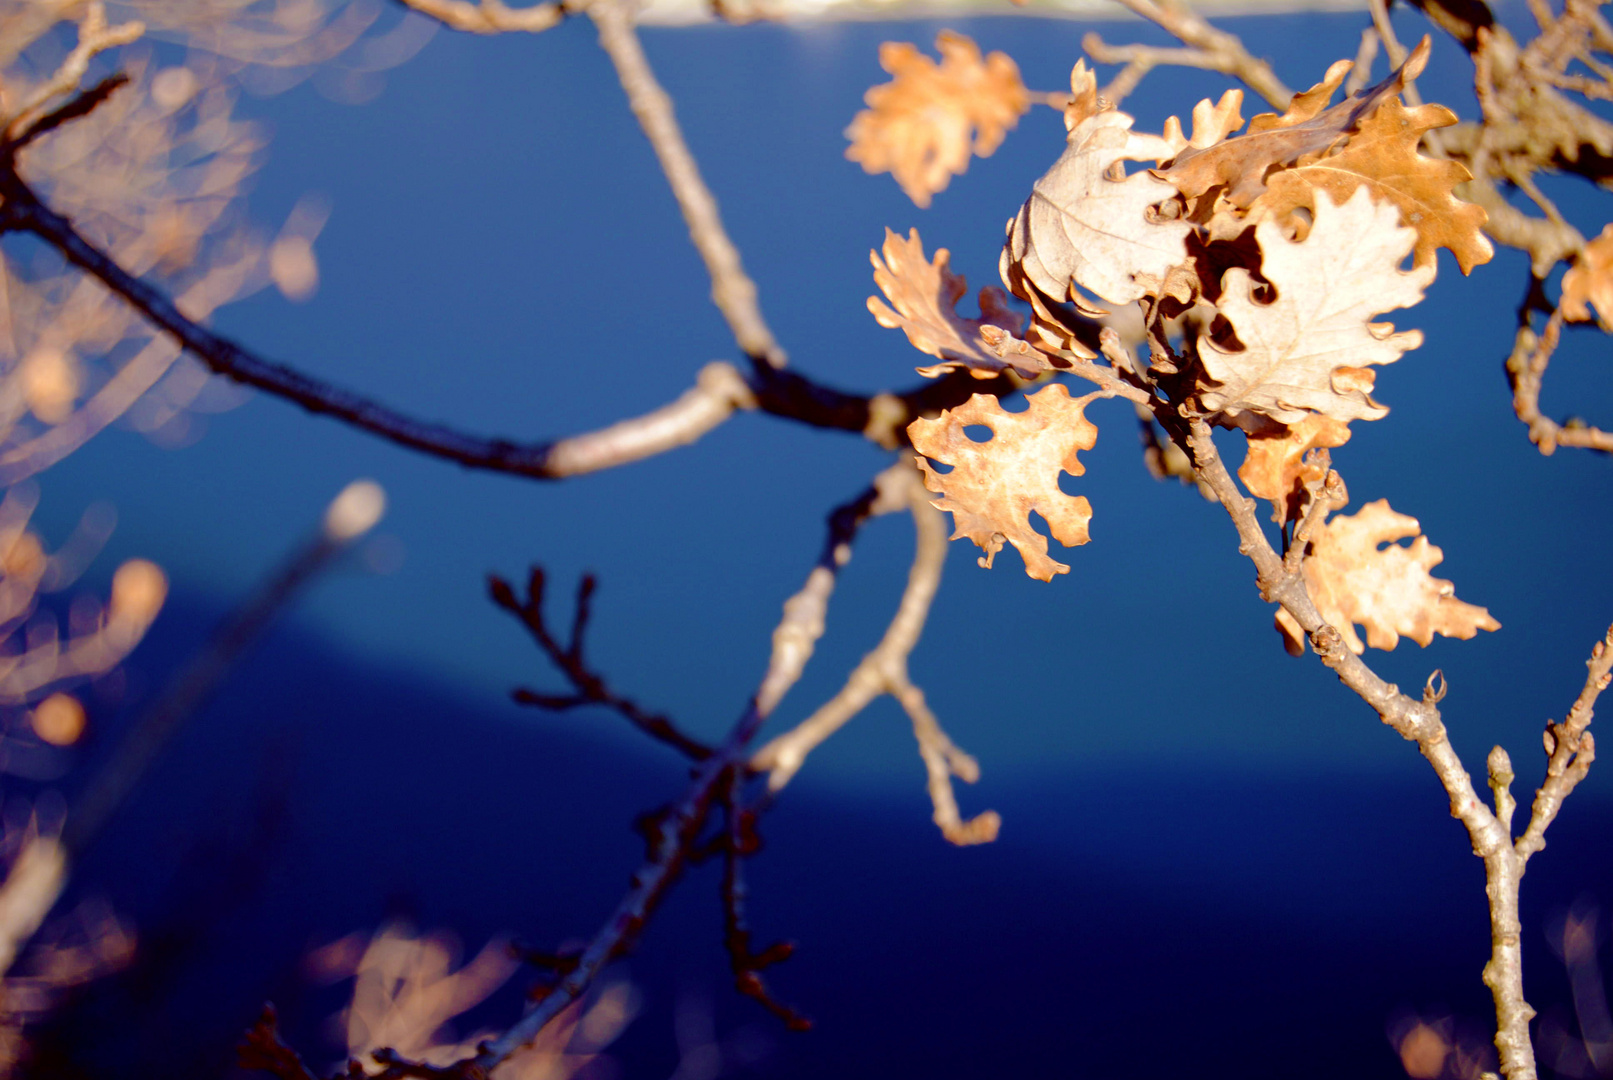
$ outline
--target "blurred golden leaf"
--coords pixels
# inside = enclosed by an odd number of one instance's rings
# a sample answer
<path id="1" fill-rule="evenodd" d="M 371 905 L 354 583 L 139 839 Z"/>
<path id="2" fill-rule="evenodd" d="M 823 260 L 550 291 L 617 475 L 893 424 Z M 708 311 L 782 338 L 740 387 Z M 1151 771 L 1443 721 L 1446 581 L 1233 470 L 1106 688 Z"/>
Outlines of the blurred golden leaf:
<path id="1" fill-rule="evenodd" d="M 1391 511 L 1387 500 L 1377 500 L 1354 515 L 1338 515 L 1316 529 L 1304 570 L 1310 594 L 1323 618 L 1341 634 L 1349 648 L 1359 655 L 1365 647 L 1353 628 L 1356 623 L 1366 628 L 1366 646 L 1391 651 L 1403 635 L 1426 647 L 1436 633 L 1465 640 L 1474 637 L 1479 629 L 1494 631 L 1501 626 L 1484 608 L 1455 599 L 1453 583 L 1431 577 L 1428 571 L 1443 560 L 1443 552 L 1421 535 L 1417 519 Z M 1299 625 L 1280 608 L 1276 620 L 1290 653 L 1301 654 L 1305 637 Z M 1395 542 L 1404 538 L 1415 538 L 1408 547 Z"/>
<path id="2" fill-rule="evenodd" d="M 1604 330 L 1613 333 L 1613 224 L 1608 224 L 1599 236 L 1587 243 L 1563 278 L 1561 307 L 1565 317 L 1572 321 L 1589 321 L 1592 316 L 1587 304 L 1595 306 L 1597 320 Z"/>
<path id="3" fill-rule="evenodd" d="M 1031 104 L 1013 59 L 998 51 L 982 59 L 978 46 L 966 36 L 942 30 L 935 44 L 943 59 L 938 65 L 909 43 L 882 43 L 879 63 L 895 79 L 870 89 L 864 97 L 869 108 L 858 113 L 845 134 L 852 144 L 845 154 L 871 174 L 890 171 L 905 193 L 920 207 L 928 207 L 932 196 L 946 187 L 952 176 L 965 172 L 971 153 L 989 157 Z"/>
<path id="4" fill-rule="evenodd" d="M 930 378 L 955 368 L 966 368 L 977 378 L 992 378 L 1009 369 L 1029 378 L 1050 367 L 1046 357 L 1018 337 L 1024 320 L 1009 308 L 1006 294 L 997 287 L 985 287 L 979 292 L 980 320 L 963 319 L 954 309 L 967 290 L 966 279 L 949 271 L 949 252 L 944 247 L 936 251 L 933 263 L 925 259 L 916 227 L 905 241 L 887 228 L 882 261 L 878 253 L 870 252 L 876 283 L 895 309 L 874 297 L 868 297 L 868 308 L 882 327 L 902 329 L 916 349 L 942 359 L 943 363 L 917 369 Z"/>
<path id="5" fill-rule="evenodd" d="M 86 719 L 83 707 L 76 698 L 69 694 L 58 692 L 47 697 L 36 706 L 30 715 L 31 725 L 36 735 L 45 742 L 57 746 L 66 746 L 77 742 L 85 729 Z"/>
<path id="6" fill-rule="evenodd" d="M 1399 225 L 1395 207 L 1374 203 L 1364 187 L 1344 203 L 1336 207 L 1324 191 L 1317 191 L 1314 223 L 1304 242 L 1289 241 L 1275 221 L 1260 222 L 1255 234 L 1262 253 L 1261 272 L 1277 295 L 1269 304 L 1256 300 L 1252 275 L 1242 267 L 1227 271 L 1217 308 L 1229 321 L 1243 348 L 1235 350 L 1208 336 L 1201 341 L 1199 353 L 1206 375 L 1217 384 L 1201 393 L 1205 406 L 1235 419 L 1246 410 L 1286 424 L 1298 424 L 1312 411 L 1343 421 L 1380 418 L 1389 411 L 1369 397 L 1375 375 L 1367 365 L 1387 364 L 1422 341 L 1418 330 L 1394 333 L 1392 325 L 1371 323 L 1372 315 L 1417 304 L 1436 270 L 1430 265 L 1403 272 L 1398 266 L 1417 241 L 1416 231 Z"/>
<path id="7" fill-rule="evenodd" d="M 1052 536 L 1068 547 L 1087 543 L 1091 510 L 1087 498 L 1067 496 L 1059 489 L 1059 472 L 1080 476 L 1086 471 L 1076 454 L 1094 446 L 1098 429 L 1082 415 L 1087 399 L 1072 400 L 1063 385 L 1054 384 L 1027 398 L 1029 408 L 1023 413 L 1007 413 L 993 396 L 976 394 L 960 407 L 945 411 L 936 419 L 920 418 L 907 427 L 909 436 L 918 453 L 954 468 L 943 475 L 922 458 L 918 459 L 928 490 L 944 496 L 933 505 L 954 515 L 954 539 L 967 536 L 985 552 L 978 563 L 988 569 L 1005 540 L 1011 542 L 1024 558 L 1027 575 L 1046 581 L 1070 568 L 1047 556 L 1047 539 L 1031 527 L 1028 515 L 1034 510 L 1047 521 Z M 964 430 L 970 425 L 985 425 L 994 433 L 990 443 L 975 443 Z"/>

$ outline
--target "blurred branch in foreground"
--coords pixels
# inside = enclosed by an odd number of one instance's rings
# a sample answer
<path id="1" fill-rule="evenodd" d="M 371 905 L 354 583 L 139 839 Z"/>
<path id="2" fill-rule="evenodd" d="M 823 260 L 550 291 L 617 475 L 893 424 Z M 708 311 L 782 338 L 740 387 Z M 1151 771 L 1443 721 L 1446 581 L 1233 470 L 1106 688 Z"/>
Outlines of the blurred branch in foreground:
<path id="1" fill-rule="evenodd" d="M 214 694 L 245 650 L 320 574 L 336 565 L 338 558 L 375 525 L 384 510 L 384 496 L 379 486 L 369 481 L 354 481 L 330 504 L 320 530 L 298 548 L 221 627 L 137 719 L 99 775 L 89 785 L 81 803 L 60 835 L 34 829 L 16 853 L 0 891 L 0 975 L 4 975 L 43 923 L 67 883 L 71 860 L 87 848 L 139 783 L 170 739 Z M 159 570 L 142 571 L 136 585 L 114 579 L 112 612 L 135 605 L 136 600 L 126 595 L 139 585 L 139 609 L 153 617 L 166 589 Z M 127 578 L 127 565 L 118 574 Z"/>

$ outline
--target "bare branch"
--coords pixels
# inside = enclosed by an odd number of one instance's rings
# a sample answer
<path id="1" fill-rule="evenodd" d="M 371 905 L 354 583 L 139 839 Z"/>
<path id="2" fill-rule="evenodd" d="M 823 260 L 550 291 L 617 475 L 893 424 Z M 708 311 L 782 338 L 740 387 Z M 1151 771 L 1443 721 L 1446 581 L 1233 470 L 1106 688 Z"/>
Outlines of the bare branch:
<path id="1" fill-rule="evenodd" d="M 460 1075 L 484 1075 L 537 1037 L 543 1028 L 588 988 L 605 966 L 630 948 L 647 919 L 690 861 L 711 811 L 749 755 L 749 744 L 777 703 L 799 677 L 824 629 L 824 615 L 839 569 L 849 561 L 852 541 L 868 518 L 903 508 L 905 501 L 891 496 L 890 469 L 869 490 L 830 514 L 827 543 L 803 587 L 784 604 L 784 615 L 774 632 L 771 658 L 755 695 L 717 751 L 697 765 L 691 784 L 680 801 L 656 816 L 649 829 L 650 855 L 633 877 L 633 886 L 578 958 L 575 967 L 514 1026 L 481 1047 L 476 1057 L 460 1063 Z"/>
<path id="2" fill-rule="evenodd" d="M 1521 859 L 1526 860 L 1545 846 L 1544 834 L 1556 817 L 1563 801 L 1584 777 L 1595 756 L 1594 740 L 1588 729 L 1598 697 L 1613 681 L 1613 627 L 1596 643 L 1587 662 L 1588 672 L 1585 684 L 1563 722 L 1547 724 L 1544 739 L 1548 756 L 1547 777 L 1536 793 L 1528 827 L 1516 846 Z"/>
<path id="3" fill-rule="evenodd" d="M 586 666 L 582 653 L 583 636 L 586 625 L 588 600 L 593 590 L 594 578 L 585 576 L 580 587 L 570 644 L 563 646 L 549 629 L 543 614 L 545 575 L 541 568 L 533 567 L 529 576 L 526 598 L 519 598 L 505 579 L 491 575 L 488 581 L 492 601 L 521 620 L 541 649 L 574 687 L 575 693 L 568 695 L 547 695 L 524 689 L 514 691 L 515 701 L 557 711 L 585 705 L 598 705 L 612 709 L 650 737 L 671 746 L 696 762 L 711 757 L 712 748 L 684 734 L 666 715 L 648 712 L 631 699 L 612 691 L 603 677 Z"/>
<path id="4" fill-rule="evenodd" d="M 961 403 L 975 393 L 1007 394 L 1018 388 L 1013 379 L 975 380 L 965 371 L 926 381 L 903 393 L 852 394 L 817 383 L 795 372 L 757 364 L 748 382 L 732 365 L 716 361 L 702 369 L 696 386 L 665 407 L 593 432 L 554 441 L 523 443 L 474 435 L 403 414 L 369 398 L 309 376 L 290 366 L 264 359 L 188 318 L 167 294 L 126 272 L 117 262 L 83 238 L 68 220 L 43 203 L 14 170 L 0 169 L 0 231 L 25 230 L 52 244 L 63 256 L 129 303 L 214 372 L 415 450 L 469 467 L 549 481 L 623 465 L 694 441 L 739 409 L 754 409 L 813 426 L 858 433 L 887 449 L 905 443 L 905 426 L 916 417 Z M 36 452 L 47 455 L 60 451 L 43 446 Z M 31 457 L 16 467 L 33 468 Z"/>
<path id="5" fill-rule="evenodd" d="M 74 92 L 87 72 L 91 60 L 101 52 L 133 42 L 143 35 L 146 26 L 136 20 L 109 28 L 106 22 L 104 5 L 97 1 L 88 6 L 78 28 L 78 43 L 51 77 L 32 91 L 7 115 L 0 117 L 1 141 L 12 146 L 20 145 L 33 137 L 29 131 L 44 119 L 54 99 Z"/>
<path id="6" fill-rule="evenodd" d="M 479 0 L 473 3 L 468 0 L 398 0 L 406 8 L 433 19 L 456 31 L 487 35 L 510 32 L 540 33 L 557 25 L 570 13 L 567 4 L 546 2 L 522 8 L 511 8 L 497 0 Z"/>
<path id="7" fill-rule="evenodd" d="M 1152 66 L 1163 64 L 1183 65 L 1219 71 L 1239 79 L 1277 108 L 1286 108 L 1293 94 L 1277 77 L 1268 63 L 1250 55 L 1237 36 L 1215 28 L 1179 0 L 1119 0 L 1126 8 L 1162 27 L 1190 48 L 1183 50 L 1164 50 L 1132 45 L 1124 61 L 1106 59 L 1096 53 L 1091 54 L 1100 62 L 1135 62 Z M 1099 43 L 1110 55 L 1116 55 L 1116 49 L 1103 45 Z"/>
<path id="8" fill-rule="evenodd" d="M 811 1022 L 794 1009 L 777 1000 L 768 989 L 760 973 L 768 967 L 786 960 L 793 954 L 794 946 L 787 942 L 778 942 L 757 953 L 752 950 L 746 915 L 747 887 L 744 880 L 742 862 L 760 849 L 761 841 L 755 830 L 757 811 L 741 805 L 744 768 L 730 769 L 722 797 L 724 826 L 722 895 L 725 927 L 725 942 L 738 991 L 759 1003 L 792 1030 L 803 1031 L 811 1028 Z"/>
<path id="9" fill-rule="evenodd" d="M 754 360 L 774 368 L 784 368 L 787 359 L 759 310 L 756 286 L 743 269 L 739 254 L 723 226 L 716 200 L 706 185 L 676 121 L 671 100 L 655 78 L 633 25 L 631 10 L 623 0 L 594 0 L 587 9 L 598 30 L 601 46 L 611 58 L 630 105 L 653 148 L 689 228 L 692 241 L 705 263 L 712 282 L 712 299 L 729 324 L 739 347 Z"/>
<path id="10" fill-rule="evenodd" d="M 1303 575 L 1289 570 L 1259 528 L 1254 503 L 1240 492 L 1217 452 L 1208 426 L 1200 419 L 1189 418 L 1185 438 L 1201 479 L 1212 488 L 1232 519 L 1240 538 L 1240 551 L 1256 564 L 1262 597 L 1277 601 L 1302 626 L 1318 656 L 1392 728 L 1415 743 L 1430 763 L 1450 800 L 1452 814 L 1466 827 L 1475 853 L 1485 861 L 1493 950 L 1484 970 L 1484 982 L 1491 989 L 1497 1016 L 1496 1042 L 1503 1074 L 1510 1080 L 1535 1080 L 1537 1073 L 1528 1025 L 1534 1014 L 1523 995 L 1519 893 L 1525 859 L 1514 846 L 1505 825 L 1478 796 L 1471 779 L 1452 746 L 1436 705 L 1442 695 L 1431 682 L 1421 702 L 1413 700 L 1383 680 L 1346 647 L 1339 632 L 1321 618 L 1306 589 Z"/>
<path id="11" fill-rule="evenodd" d="M 1528 426 L 1530 438 L 1543 454 L 1550 455 L 1560 446 L 1588 448 L 1613 453 L 1613 433 L 1578 421 L 1561 424 L 1543 415 L 1539 408 L 1539 399 L 1546 369 L 1559 342 L 1565 319 L 1560 307 L 1552 312 L 1542 333 L 1537 335 L 1529 324 L 1529 310 L 1526 302 L 1512 352 L 1507 361 L 1507 372 L 1512 385 L 1514 410 L 1519 420 Z M 1537 279 L 1531 288 L 1540 287 Z"/>

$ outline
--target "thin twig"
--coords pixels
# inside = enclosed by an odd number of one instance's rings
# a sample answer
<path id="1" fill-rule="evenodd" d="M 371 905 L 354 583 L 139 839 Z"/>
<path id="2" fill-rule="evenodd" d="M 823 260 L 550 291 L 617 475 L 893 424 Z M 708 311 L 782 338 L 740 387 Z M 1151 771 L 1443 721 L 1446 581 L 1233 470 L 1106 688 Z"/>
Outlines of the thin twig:
<path id="1" fill-rule="evenodd" d="M 1560 307 L 1552 311 L 1542 332 L 1538 336 L 1529 324 L 1529 306 L 1526 300 L 1512 353 L 1507 360 L 1507 372 L 1512 385 L 1514 413 L 1528 428 L 1530 438 L 1544 455 L 1551 455 L 1560 446 L 1585 448 L 1605 452 L 1613 452 L 1613 433 L 1575 420 L 1560 424 L 1541 413 L 1539 403 L 1544 376 L 1565 324 L 1565 317 Z"/>
<path id="2" fill-rule="evenodd" d="M 1191 48 L 1184 50 L 1152 50 L 1144 46 L 1133 46 L 1139 59 L 1145 58 L 1149 65 L 1162 64 L 1184 65 L 1219 71 L 1239 79 L 1278 109 L 1286 108 L 1294 94 L 1277 77 L 1267 62 L 1253 57 L 1237 36 L 1217 29 L 1179 0 L 1119 0 L 1126 8 L 1162 27 Z"/>
<path id="3" fill-rule="evenodd" d="M 599 32 L 600 44 L 614 65 L 627 99 L 658 159 L 690 231 L 691 240 L 704 261 L 712 281 L 712 299 L 728 323 L 740 348 L 754 360 L 774 368 L 784 368 L 787 359 L 768 326 L 757 303 L 757 287 L 743 269 L 739 253 L 723 226 L 716 200 L 704 181 L 675 118 L 671 99 L 655 78 L 633 25 L 631 9 L 623 0 L 594 0 L 587 9 Z"/>
<path id="4" fill-rule="evenodd" d="M 1413 700 L 1382 679 L 1346 646 L 1339 632 L 1323 620 L 1307 591 L 1302 572 L 1290 571 L 1267 539 L 1256 518 L 1256 504 L 1241 493 L 1216 450 L 1208 425 L 1192 416 L 1186 420 L 1184 438 L 1201 478 L 1211 487 L 1233 521 L 1241 541 L 1239 550 L 1255 563 L 1262 597 L 1279 603 L 1304 629 L 1317 655 L 1394 730 L 1415 743 L 1434 770 L 1450 800 L 1452 814 L 1466 827 L 1475 853 L 1484 860 L 1491 922 L 1492 950 L 1483 979 L 1492 992 L 1497 1014 L 1496 1042 L 1502 1073 L 1510 1080 L 1536 1080 L 1536 1066 L 1527 1024 L 1534 1014 L 1523 995 L 1519 896 L 1524 858 L 1514 847 L 1507 829 L 1476 792 L 1473 782 L 1452 746 L 1436 705 L 1442 694 L 1431 681 L 1421 701 Z"/>
<path id="5" fill-rule="evenodd" d="M 572 695 L 548 695 L 524 689 L 514 691 L 515 701 L 557 711 L 588 705 L 598 705 L 612 709 L 650 737 L 669 745 L 697 762 L 712 756 L 712 748 L 684 734 L 667 716 L 643 709 L 635 701 L 612 691 L 604 678 L 585 664 L 582 650 L 589 601 L 595 585 L 592 576 L 585 576 L 580 584 L 570 643 L 563 646 L 549 629 L 543 614 L 545 575 L 540 567 L 530 569 L 526 598 L 519 598 L 508 582 L 498 576 L 489 577 L 489 590 L 494 603 L 517 617 L 552 663 L 561 671 L 576 690 Z"/>
<path id="6" fill-rule="evenodd" d="M 523 8 L 511 8 L 497 0 L 479 0 L 473 3 L 468 0 L 398 0 L 408 9 L 431 18 L 456 31 L 487 35 L 510 32 L 540 33 L 557 25 L 569 14 L 567 4 L 546 2 Z"/>
<path id="7" fill-rule="evenodd" d="M 51 77 L 37 87 L 8 115 L 0 118 L 0 141 L 17 146 L 31 138 L 28 132 L 50 112 L 50 104 L 55 98 L 73 93 L 86 74 L 92 59 L 101 52 L 134 42 L 144 34 L 145 25 L 137 21 L 109 27 L 106 22 L 104 5 L 97 1 L 89 5 L 78 27 L 78 42 Z"/>
<path id="8" fill-rule="evenodd" d="M 743 875 L 743 860 L 752 856 L 760 849 L 760 839 L 755 830 L 757 810 L 742 805 L 744 768 L 730 768 L 721 796 L 724 817 L 723 870 L 721 889 L 725 928 L 724 938 L 737 989 L 760 1004 L 793 1031 L 808 1031 L 813 1024 L 796 1010 L 773 997 L 760 973 L 764 970 L 787 959 L 793 954 L 794 946 L 788 942 L 778 942 L 758 952 L 753 951 L 746 916 L 747 887 Z"/>
<path id="9" fill-rule="evenodd" d="M 962 845 L 993 840 L 1001 820 L 995 812 L 986 812 L 966 822 L 961 818 L 951 784 L 953 776 L 974 783 L 980 771 L 973 759 L 953 745 L 926 704 L 921 690 L 911 682 L 906 662 L 922 633 L 940 580 L 948 544 L 945 516 L 934 508 L 916 470 L 906 465 L 900 476 L 915 526 L 916 548 L 907 583 L 896 611 L 879 644 L 862 658 L 836 694 L 795 727 L 771 740 L 750 759 L 749 770 L 768 773 L 768 792 L 782 791 L 802 766 L 809 754 L 881 695 L 891 694 L 909 715 L 927 774 L 936 824 L 948 840 Z"/>
<path id="10" fill-rule="evenodd" d="M 1548 756 L 1547 778 L 1536 793 L 1528 827 L 1517 843 L 1517 851 L 1525 860 L 1545 846 L 1544 833 L 1557 816 L 1563 801 L 1584 777 L 1595 756 L 1594 740 L 1588 729 L 1597 699 L 1613 682 L 1613 627 L 1603 639 L 1596 643 L 1587 662 L 1588 672 L 1585 684 L 1563 722 L 1547 725 L 1544 742 Z"/>

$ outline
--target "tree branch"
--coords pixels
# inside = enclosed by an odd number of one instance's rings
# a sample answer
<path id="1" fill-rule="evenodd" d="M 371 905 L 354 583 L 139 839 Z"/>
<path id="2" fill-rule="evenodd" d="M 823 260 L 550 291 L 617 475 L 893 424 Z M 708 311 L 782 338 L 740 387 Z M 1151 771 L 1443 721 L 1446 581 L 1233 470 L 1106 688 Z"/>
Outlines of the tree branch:
<path id="1" fill-rule="evenodd" d="M 602 677 L 587 666 L 583 658 L 583 640 L 588 614 L 588 603 L 595 586 L 595 578 L 586 575 L 580 583 L 570 644 L 563 646 L 548 627 L 543 614 L 545 575 L 540 567 L 531 568 L 525 599 L 519 598 L 506 580 L 496 576 L 489 577 L 489 590 L 494 603 L 517 617 L 552 663 L 561 671 L 576 690 L 572 695 L 547 695 L 520 688 L 513 693 L 515 701 L 557 711 L 592 704 L 611 708 L 653 739 L 666 743 L 694 761 L 709 759 L 713 749 L 681 732 L 665 715 L 647 712 L 630 699 L 613 692 Z"/>
<path id="2" fill-rule="evenodd" d="M 670 98 L 655 78 L 633 25 L 631 10 L 622 0 L 593 0 L 586 9 L 598 28 L 600 44 L 613 63 L 630 106 L 656 154 L 689 229 L 691 240 L 705 263 L 712 282 L 712 299 L 727 321 L 741 349 L 756 362 L 775 368 L 785 367 L 786 358 L 759 309 L 756 286 L 743 269 L 740 256 L 722 224 L 717 202 L 705 183 L 677 123 Z"/>
<path id="3" fill-rule="evenodd" d="M 1121 4 L 1136 14 L 1157 24 L 1190 47 L 1184 50 L 1161 49 L 1145 46 L 1110 47 L 1089 34 L 1084 46 L 1098 62 L 1144 64 L 1143 71 L 1160 64 L 1184 65 L 1218 71 L 1238 78 L 1278 109 L 1286 108 L 1294 94 L 1277 77 L 1267 62 L 1253 57 L 1237 36 L 1215 28 L 1179 0 L 1120 0 Z M 1117 56 L 1125 59 L 1107 59 L 1091 49 L 1096 43 L 1106 56 Z M 1141 77 L 1140 71 L 1125 89 L 1129 91 Z"/>
<path id="4" fill-rule="evenodd" d="M 468 0 L 398 0 L 404 7 L 435 20 L 456 31 L 487 35 L 509 32 L 539 33 L 558 25 L 570 12 L 565 3 L 544 2 L 523 8 L 511 8 L 497 0 L 483 0 L 473 3 Z"/>

